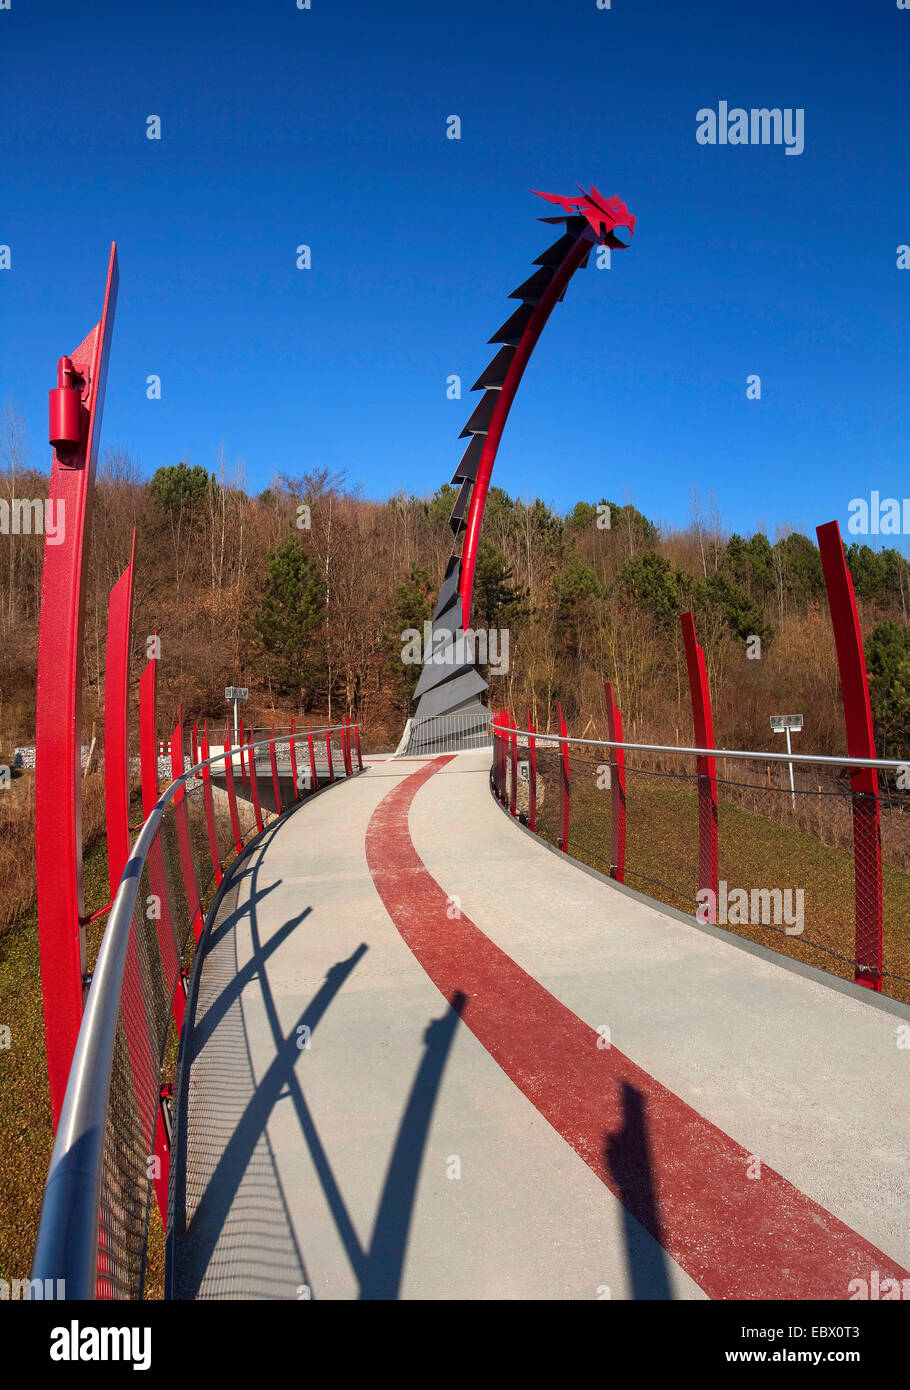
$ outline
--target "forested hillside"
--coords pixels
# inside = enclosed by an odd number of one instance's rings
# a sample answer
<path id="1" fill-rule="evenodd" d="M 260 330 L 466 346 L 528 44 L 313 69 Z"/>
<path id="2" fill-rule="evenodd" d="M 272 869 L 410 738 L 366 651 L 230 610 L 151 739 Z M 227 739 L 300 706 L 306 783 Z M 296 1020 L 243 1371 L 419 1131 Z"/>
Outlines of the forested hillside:
<path id="1" fill-rule="evenodd" d="M 348 714 L 362 720 L 370 746 L 395 744 L 419 670 L 401 663 L 402 632 L 429 619 L 452 540 L 447 524 L 455 489 L 446 486 L 428 498 L 367 499 L 324 472 L 277 477 L 266 491 L 251 496 L 238 475 L 177 462 L 144 480 L 128 453 L 114 450 L 99 465 L 92 537 L 85 642 L 85 734 L 102 727 L 106 594 L 128 560 L 132 525 L 138 528 L 132 678 L 137 683 L 151 633 L 161 633 L 161 727 L 175 718 L 178 697 L 186 719 L 225 720 L 224 685 L 247 684 L 252 694 L 244 715 L 258 724 Z M 719 745 L 773 747 L 768 715 L 800 711 L 807 719 L 801 747 L 834 752 L 844 748 L 833 645 L 818 551 L 812 539 L 797 533 L 728 535 L 715 509 L 694 502 L 684 526 L 663 532 L 631 505 L 604 499 L 584 499 L 563 517 L 539 500 L 528 506 L 494 487 L 489 495 L 476 580 L 474 622 L 510 630 L 509 673 L 491 680 L 490 703 L 530 711 L 541 727 L 553 726 L 557 699 L 575 730 L 604 729 L 602 681 L 615 681 L 629 736 L 688 742 L 691 724 L 678 614 L 691 606 L 707 657 Z M 850 545 L 849 554 L 866 640 L 881 753 L 892 756 L 910 749 L 910 567 L 897 551 Z M 0 540 L 0 748 L 32 740 L 42 539 L 34 535 L 1 535 Z M 47 476 L 22 466 L 21 426 L 7 410 L 0 497 L 46 497 Z"/>

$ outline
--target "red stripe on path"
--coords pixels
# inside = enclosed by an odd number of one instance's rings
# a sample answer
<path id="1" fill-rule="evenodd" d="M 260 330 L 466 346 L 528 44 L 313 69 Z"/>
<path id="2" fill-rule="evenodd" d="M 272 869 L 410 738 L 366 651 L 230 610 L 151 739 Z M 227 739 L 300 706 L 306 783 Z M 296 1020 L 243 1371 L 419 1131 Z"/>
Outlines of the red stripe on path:
<path id="1" fill-rule="evenodd" d="M 516 964 L 465 917 L 448 919 L 449 898 L 418 857 L 409 833 L 408 814 L 416 793 L 452 758 L 440 756 L 386 794 L 371 817 L 366 834 L 366 855 L 375 886 L 396 927 L 424 970 L 448 1000 L 459 990 L 467 999 L 461 1019 L 536 1108 L 678 1264 L 714 1300 L 846 1300 L 853 1279 L 908 1278 L 908 1272 L 769 1167 L 762 1164 L 760 1179 L 747 1177 L 751 1154 L 615 1048 L 598 1049 L 598 1034 Z"/>

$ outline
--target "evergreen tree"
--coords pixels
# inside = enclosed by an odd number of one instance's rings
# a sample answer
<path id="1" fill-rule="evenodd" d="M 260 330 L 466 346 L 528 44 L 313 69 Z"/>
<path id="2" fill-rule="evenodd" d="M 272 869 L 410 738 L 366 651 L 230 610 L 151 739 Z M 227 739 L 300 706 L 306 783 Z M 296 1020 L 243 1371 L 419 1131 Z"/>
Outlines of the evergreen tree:
<path id="1" fill-rule="evenodd" d="M 876 626 L 866 639 L 865 650 L 877 744 L 879 755 L 902 758 L 910 755 L 910 629 L 890 619 Z"/>
<path id="2" fill-rule="evenodd" d="M 324 587 L 316 563 L 307 556 L 296 535 L 291 535 L 268 555 L 266 584 L 260 602 L 253 615 L 252 626 L 261 646 L 268 672 L 279 693 L 298 693 L 304 709 L 311 703 L 324 671 L 323 647 L 320 639 L 325 607 Z"/>

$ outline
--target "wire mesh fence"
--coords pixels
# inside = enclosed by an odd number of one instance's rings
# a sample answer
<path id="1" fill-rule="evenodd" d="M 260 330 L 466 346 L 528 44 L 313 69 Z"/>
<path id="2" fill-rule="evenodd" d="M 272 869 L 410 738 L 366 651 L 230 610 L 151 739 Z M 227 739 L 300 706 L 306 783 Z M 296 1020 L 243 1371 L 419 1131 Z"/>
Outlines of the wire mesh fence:
<path id="1" fill-rule="evenodd" d="M 490 747 L 491 738 L 488 727 L 488 715 L 486 709 L 481 709 L 472 714 L 451 714 L 409 720 L 396 755 L 400 757 L 433 756 L 442 753 L 481 749 Z"/>
<path id="2" fill-rule="evenodd" d="M 615 879 L 662 903 L 798 959 L 910 1003 L 910 794 L 896 787 L 893 764 L 873 769 L 834 759 L 800 763 L 795 754 L 792 790 L 787 762 L 760 754 L 700 756 L 695 751 L 619 746 L 520 731 L 501 721 L 495 728 L 492 788 L 505 807 L 549 842 Z"/>
<path id="3" fill-rule="evenodd" d="M 318 732 L 323 756 L 317 760 L 313 730 L 284 738 L 281 760 L 272 740 L 212 754 L 212 760 L 192 767 L 163 793 L 140 831 L 112 906 L 97 961 L 65 1098 L 46 1189 L 35 1259 L 35 1277 L 64 1279 L 68 1297 L 139 1299 L 143 1294 L 153 1196 L 164 1214 L 168 1208 L 169 1104 L 190 968 L 209 908 L 227 866 L 276 813 L 268 804 L 268 783 L 277 783 L 278 767 L 286 774 L 284 789 L 272 787 L 278 809 L 288 809 L 336 778 L 362 770 L 356 726 L 347 726 Z"/>

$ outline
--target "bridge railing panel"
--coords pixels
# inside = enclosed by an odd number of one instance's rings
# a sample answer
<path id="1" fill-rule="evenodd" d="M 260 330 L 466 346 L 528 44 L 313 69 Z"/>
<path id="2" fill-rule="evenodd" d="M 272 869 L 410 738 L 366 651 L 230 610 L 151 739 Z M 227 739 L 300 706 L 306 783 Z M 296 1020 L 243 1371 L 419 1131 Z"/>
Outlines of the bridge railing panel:
<path id="1" fill-rule="evenodd" d="M 112 905 L 90 987 L 62 1109 L 46 1187 L 33 1269 L 35 1277 L 63 1280 L 67 1299 L 143 1297 L 153 1196 L 167 1223 L 169 1198 L 170 1103 L 190 969 L 195 955 L 197 927 L 212 905 L 222 873 L 238 853 L 234 814 L 242 848 L 251 842 L 261 825 L 275 821 L 274 812 L 242 797 L 236 780 L 233 816 L 224 761 L 239 762 L 239 752 L 220 749 L 188 770 L 163 792 L 138 833 Z M 310 769 L 309 744 L 314 732 L 335 749 L 335 776 L 345 777 L 349 734 L 346 728 L 296 731 L 295 752 L 300 767 Z M 270 737 L 243 752 L 256 777 L 250 796 L 271 763 Z M 297 805 L 290 782 L 290 752 L 281 802 L 287 810 Z M 318 786 L 329 782 L 328 759 L 316 764 Z M 213 839 L 221 860 L 213 860 Z"/>
<path id="2" fill-rule="evenodd" d="M 562 748 L 568 746 L 570 796 L 567 853 L 656 901 L 786 955 L 910 1002 L 910 793 L 899 788 L 895 775 L 907 770 L 897 761 L 634 744 L 618 740 L 562 739 L 558 730 L 536 734 L 536 833 L 558 848 L 562 837 Z M 491 721 L 494 744 L 491 783 L 505 810 L 511 809 L 513 736 L 517 741 L 516 816 L 527 825 L 530 811 L 529 760 L 531 735 L 502 713 Z M 857 769 L 878 774 L 877 808 L 858 816 L 853 781 Z M 715 882 L 707 882 L 702 816 L 716 813 L 717 860 Z M 862 877 L 880 853 L 882 866 L 883 944 L 877 952 L 876 876 Z M 714 797 L 703 795 L 703 768 L 709 753 L 715 762 Z M 880 819 L 880 842 L 868 847 L 856 843 L 856 825 L 875 836 Z M 619 786 L 618 752 L 622 758 L 622 782 Z"/>

